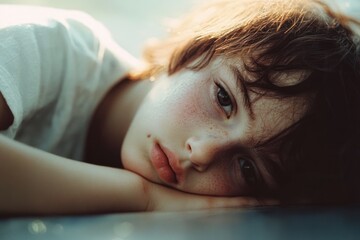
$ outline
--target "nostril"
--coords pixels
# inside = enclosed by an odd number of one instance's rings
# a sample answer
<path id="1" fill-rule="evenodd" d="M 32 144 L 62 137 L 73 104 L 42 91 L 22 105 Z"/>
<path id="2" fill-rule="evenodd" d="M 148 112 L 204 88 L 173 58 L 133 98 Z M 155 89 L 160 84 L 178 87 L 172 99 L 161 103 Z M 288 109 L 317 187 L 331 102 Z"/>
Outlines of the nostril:
<path id="1" fill-rule="evenodd" d="M 190 144 L 186 144 L 186 148 L 191 154 L 192 150 L 191 145 Z"/>

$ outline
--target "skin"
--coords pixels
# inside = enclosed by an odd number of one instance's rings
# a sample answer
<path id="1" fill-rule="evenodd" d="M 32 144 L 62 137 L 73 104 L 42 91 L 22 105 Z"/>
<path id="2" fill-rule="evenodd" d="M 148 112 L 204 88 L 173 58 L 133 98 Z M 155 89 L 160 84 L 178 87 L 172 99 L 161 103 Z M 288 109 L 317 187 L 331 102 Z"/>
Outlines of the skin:
<path id="1" fill-rule="evenodd" d="M 199 71 L 183 70 L 171 76 L 161 76 L 149 87 L 149 91 L 139 106 L 130 124 L 125 136 L 121 150 L 121 156 L 123 167 L 140 175 L 152 182 L 167 186 L 187 192 L 200 194 L 221 196 L 250 195 L 253 190 L 245 171 L 244 164 L 251 169 L 252 176 L 258 182 L 263 182 L 267 188 L 274 187 L 274 180 L 266 169 L 263 154 L 268 155 L 266 159 L 277 162 L 277 156 L 256 147 L 257 143 L 265 140 L 297 121 L 304 114 L 307 97 L 294 97 L 280 100 L 264 96 L 259 98 L 255 93 L 250 93 L 250 98 L 252 102 L 252 115 L 245 105 L 243 98 L 243 92 L 237 83 L 237 77 L 234 68 L 247 77 L 241 61 L 226 60 L 219 57 L 214 60 L 206 67 Z M 162 176 L 168 172 L 161 173 L 162 169 L 153 162 L 157 152 L 156 150 L 157 143 L 166 155 L 167 160 L 172 159 L 172 170 L 176 172 L 175 181 L 170 181 Z M 291 84 L 299 78 L 299 74 L 288 74 L 278 78 L 284 84 Z"/>
<path id="2" fill-rule="evenodd" d="M 200 71 L 196 72 L 185 70 L 169 77 L 164 77 L 154 82 L 125 80 L 111 90 L 97 108 L 90 128 L 88 146 L 93 148 L 100 163 L 109 156 L 114 156 L 119 161 L 120 146 L 122 146 L 122 162 L 125 170 L 94 165 L 82 162 L 73 161 L 25 145 L 5 137 L 0 136 L 0 154 L 6 157 L 6 161 L 0 161 L 0 192 L 6 193 L 0 202 L 0 212 L 11 214 L 69 214 L 130 211 L 181 210 L 269 205 L 278 204 L 276 199 L 259 199 L 252 197 L 216 197 L 208 195 L 251 195 L 245 180 L 239 159 L 245 159 L 255 166 L 267 182 L 272 182 L 262 167 L 262 162 L 254 145 L 258 140 L 277 131 L 299 115 L 290 111 L 290 118 L 280 114 L 288 111 L 290 107 L 297 110 L 295 103 L 302 101 L 279 100 L 252 97 L 254 115 L 250 117 L 242 103 L 241 91 L 236 89 L 236 81 L 229 62 L 219 59 Z M 164 169 L 153 163 L 159 157 L 174 164 L 177 174 L 175 181 L 164 178 Z M 11 121 L 11 114 L 4 100 L 0 97 L 0 105 L 3 116 L 9 116 Z M 167 155 L 156 154 L 156 144 L 160 144 Z M 0 122 L 0 129 L 5 129 L 9 126 L 7 122 Z M 224 89 L 233 97 L 231 103 Z M 224 88 L 219 91 L 220 82 Z M 240 68 L 242 64 L 234 63 Z"/>

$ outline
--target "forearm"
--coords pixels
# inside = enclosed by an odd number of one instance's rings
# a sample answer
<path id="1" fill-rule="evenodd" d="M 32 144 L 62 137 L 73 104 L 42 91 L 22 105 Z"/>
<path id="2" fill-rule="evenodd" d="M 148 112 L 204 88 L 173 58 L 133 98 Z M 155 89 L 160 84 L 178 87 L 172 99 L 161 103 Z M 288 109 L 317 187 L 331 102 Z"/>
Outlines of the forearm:
<path id="1" fill-rule="evenodd" d="M 145 210 L 147 201 L 144 197 L 143 184 L 142 179 L 133 173 L 123 170 L 104 167 L 74 161 L 66 159 L 31 148 L 0 136 L 0 191 L 1 195 L 0 202 L 0 212 L 4 213 L 35 214 L 69 214 L 124 211 L 128 211 Z"/>

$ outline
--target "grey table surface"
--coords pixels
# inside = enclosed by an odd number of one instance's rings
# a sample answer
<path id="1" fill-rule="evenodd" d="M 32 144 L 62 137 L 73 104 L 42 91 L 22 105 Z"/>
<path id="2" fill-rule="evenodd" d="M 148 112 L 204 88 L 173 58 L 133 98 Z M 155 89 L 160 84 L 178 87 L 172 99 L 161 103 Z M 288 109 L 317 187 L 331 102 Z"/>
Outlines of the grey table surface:
<path id="1" fill-rule="evenodd" d="M 109 240 L 141 239 L 154 240 L 168 239 L 172 240 L 185 239 L 207 240 L 212 239 L 222 240 L 227 239 L 243 239 L 250 240 L 255 239 L 278 240 L 306 239 L 327 240 L 337 239 L 346 240 L 360 240 L 360 206 L 342 207 L 273 207 L 242 209 L 229 209 L 205 211 L 173 212 L 131 213 L 82 216 L 40 217 L 10 218 L 0 218 L 0 236 L 1 240 L 63 239 L 90 240 L 94 239 Z"/>

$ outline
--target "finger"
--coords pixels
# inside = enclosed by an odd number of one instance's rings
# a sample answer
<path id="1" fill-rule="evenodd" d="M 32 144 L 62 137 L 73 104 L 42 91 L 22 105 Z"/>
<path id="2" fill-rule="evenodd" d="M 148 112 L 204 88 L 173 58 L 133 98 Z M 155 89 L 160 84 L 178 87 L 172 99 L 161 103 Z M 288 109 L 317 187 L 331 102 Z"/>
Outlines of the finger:
<path id="1" fill-rule="evenodd" d="M 259 204 L 258 200 L 254 198 L 244 197 L 230 197 L 226 198 L 216 197 L 205 197 L 205 200 L 204 198 L 205 203 L 204 207 L 209 208 L 225 208 L 244 207 L 249 207 L 258 206 Z"/>
<path id="2" fill-rule="evenodd" d="M 279 205 L 279 201 L 275 199 L 261 199 L 250 197 L 206 197 L 204 196 L 194 201 L 194 199 L 188 201 L 192 202 L 192 207 L 190 207 L 195 209 L 218 208 L 226 208 L 247 207 L 251 207 L 270 206 Z"/>

